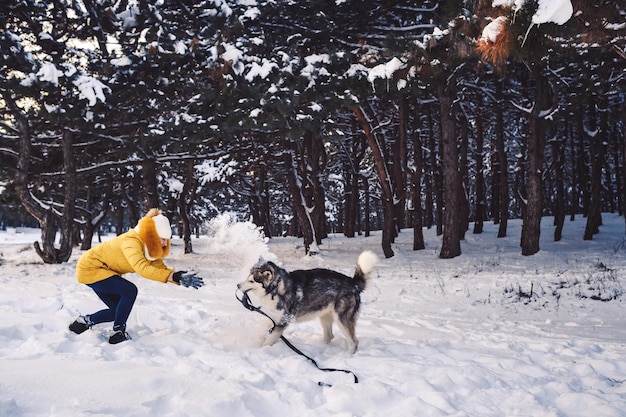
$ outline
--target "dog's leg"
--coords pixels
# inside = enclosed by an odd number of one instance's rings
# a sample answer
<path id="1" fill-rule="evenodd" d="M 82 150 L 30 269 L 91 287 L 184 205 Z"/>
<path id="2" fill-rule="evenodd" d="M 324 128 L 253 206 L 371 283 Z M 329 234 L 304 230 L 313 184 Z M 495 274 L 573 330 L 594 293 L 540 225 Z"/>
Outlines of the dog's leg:
<path id="1" fill-rule="evenodd" d="M 346 319 L 338 321 L 339 328 L 345 336 L 348 343 L 348 349 L 349 353 L 354 354 L 358 347 L 359 342 L 355 334 L 355 324 L 354 320 L 350 318 L 346 318 Z"/>
<path id="2" fill-rule="evenodd" d="M 330 343 L 334 336 L 333 333 L 332 328 L 334 320 L 332 313 L 328 313 L 319 317 L 320 321 L 323 331 L 323 335 L 325 343 Z"/>
<path id="3" fill-rule="evenodd" d="M 357 296 L 351 299 L 346 297 L 335 305 L 336 322 L 344 335 L 348 343 L 348 351 L 352 354 L 356 352 L 359 342 L 355 334 L 356 323 L 359 307 L 359 298 Z"/>
<path id="4" fill-rule="evenodd" d="M 287 326 L 287 324 L 283 325 L 277 325 L 274 327 L 272 332 L 268 334 L 263 344 L 263 346 L 269 346 L 275 344 L 281 337 L 284 331 Z"/>

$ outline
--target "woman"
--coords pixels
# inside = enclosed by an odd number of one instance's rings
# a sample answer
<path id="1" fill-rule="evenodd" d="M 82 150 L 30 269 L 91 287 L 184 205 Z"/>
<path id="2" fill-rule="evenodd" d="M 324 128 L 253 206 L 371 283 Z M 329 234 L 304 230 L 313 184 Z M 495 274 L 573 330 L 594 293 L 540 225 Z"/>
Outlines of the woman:
<path id="1" fill-rule="evenodd" d="M 84 253 L 79 260 L 76 267 L 78 281 L 90 287 L 108 308 L 95 313 L 78 317 L 68 328 L 73 332 L 79 335 L 97 323 L 113 322 L 113 330 L 109 338 L 109 343 L 114 344 L 130 339 L 126 331 L 126 323 L 134 304 L 138 291 L 135 285 L 121 276 L 125 274 L 134 272 L 145 278 L 161 282 L 198 288 L 204 284 L 203 279 L 195 274 L 184 271 L 175 272 L 166 266 L 162 259 L 169 254 L 172 233 L 169 220 L 157 209 L 151 209 L 138 223 L 135 228 L 95 247 Z"/>

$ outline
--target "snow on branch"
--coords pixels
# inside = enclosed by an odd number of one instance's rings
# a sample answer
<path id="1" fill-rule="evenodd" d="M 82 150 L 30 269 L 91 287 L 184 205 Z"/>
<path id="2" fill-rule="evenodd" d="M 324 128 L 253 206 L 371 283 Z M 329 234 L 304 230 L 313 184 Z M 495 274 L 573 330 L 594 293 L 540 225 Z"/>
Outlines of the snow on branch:
<path id="1" fill-rule="evenodd" d="M 528 108 L 523 107 L 512 100 L 510 102 L 514 107 L 523 112 L 529 114 L 533 111 L 534 107 L 534 105 L 533 105 Z"/>
<path id="2" fill-rule="evenodd" d="M 90 107 L 95 105 L 99 99 L 103 104 L 106 100 L 104 93 L 105 90 L 110 90 L 107 86 L 98 80 L 90 76 L 80 75 L 73 83 L 78 89 L 80 93 L 79 98 L 87 100 Z"/>
<path id="3" fill-rule="evenodd" d="M 95 105 L 98 100 L 104 103 L 106 100 L 104 92 L 110 91 L 109 87 L 90 75 L 80 74 L 72 82 L 79 92 L 79 99 L 86 99 L 90 107 Z M 53 62 L 43 62 L 37 73 L 28 75 L 25 79 L 21 81 L 21 85 L 26 86 L 32 85 L 36 82 L 48 82 L 58 87 L 60 77 L 72 77 L 76 75 L 78 71 L 72 64 L 64 71 L 59 70 Z"/>
<path id="4" fill-rule="evenodd" d="M 434 29 L 436 26 L 433 24 L 414 24 L 416 25 L 398 27 L 384 26 L 385 27 L 379 26 L 375 26 L 374 29 L 389 32 L 408 32 L 423 29 Z"/>
<path id="5" fill-rule="evenodd" d="M 563 25 L 570 19 L 573 13 L 573 7 L 570 0 L 539 0 L 539 4 L 537 10 L 532 18 L 532 23 L 538 25 L 545 23 L 554 23 L 558 25 Z"/>
<path id="6" fill-rule="evenodd" d="M 558 111 L 558 106 L 555 106 L 551 108 L 540 112 L 539 111 L 538 117 L 541 118 L 549 120 L 553 120 L 553 115 L 557 113 Z"/>
<path id="7" fill-rule="evenodd" d="M 376 66 L 369 70 L 368 75 L 368 80 L 372 85 L 373 90 L 375 80 L 379 78 L 387 80 L 391 80 L 395 72 L 401 69 L 406 68 L 406 64 L 396 57 L 393 57 L 391 60 L 384 64 L 380 64 Z M 403 85 L 399 83 L 398 88 L 399 90 Z"/>

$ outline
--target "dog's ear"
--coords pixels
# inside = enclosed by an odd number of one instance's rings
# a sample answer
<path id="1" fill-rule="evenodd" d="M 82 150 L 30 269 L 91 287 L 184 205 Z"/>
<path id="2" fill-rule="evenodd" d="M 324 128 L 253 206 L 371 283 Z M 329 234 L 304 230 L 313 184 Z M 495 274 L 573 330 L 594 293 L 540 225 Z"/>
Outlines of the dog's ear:
<path id="1" fill-rule="evenodd" d="M 271 262 L 267 262 L 263 267 L 257 269 L 253 275 L 253 281 L 260 283 L 265 287 L 274 279 L 274 269 L 271 264 Z"/>
<path id="2" fill-rule="evenodd" d="M 263 257 L 261 256 L 260 255 L 257 261 L 253 266 L 253 268 L 258 268 L 262 267 L 265 263 L 265 261 Z"/>

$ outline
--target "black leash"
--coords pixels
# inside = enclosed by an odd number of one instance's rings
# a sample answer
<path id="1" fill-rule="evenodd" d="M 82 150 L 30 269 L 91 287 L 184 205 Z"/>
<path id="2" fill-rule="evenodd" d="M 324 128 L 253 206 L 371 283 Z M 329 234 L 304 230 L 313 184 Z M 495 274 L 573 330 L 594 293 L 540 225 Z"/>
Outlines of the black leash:
<path id="1" fill-rule="evenodd" d="M 281 340 L 296 353 L 304 357 L 320 370 L 326 372 L 344 372 L 352 375 L 354 379 L 354 383 L 358 383 L 358 378 L 356 374 L 349 370 L 333 368 L 323 368 L 319 366 L 315 360 L 298 349 L 283 336 L 281 334 Z M 239 289 L 237 289 L 235 295 L 237 300 L 247 309 L 261 314 L 269 319 L 273 323 L 273 327 L 269 331 L 271 334 L 276 326 L 276 322 L 258 307 L 254 306 L 246 292 L 241 291 L 242 296 L 239 299 L 238 295 Z M 322 382 L 318 382 L 318 385 L 331 387 L 331 385 Z"/>

